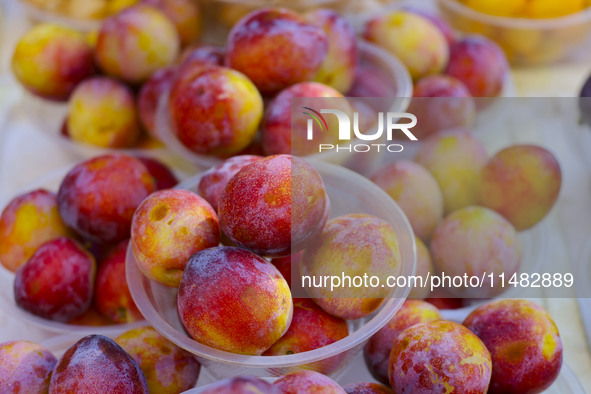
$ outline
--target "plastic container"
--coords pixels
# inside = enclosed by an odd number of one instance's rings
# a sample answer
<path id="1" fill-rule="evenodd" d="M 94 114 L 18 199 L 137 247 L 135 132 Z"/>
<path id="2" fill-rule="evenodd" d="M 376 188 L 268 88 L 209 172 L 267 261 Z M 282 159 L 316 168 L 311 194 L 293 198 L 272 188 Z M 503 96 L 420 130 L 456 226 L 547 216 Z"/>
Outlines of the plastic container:
<path id="1" fill-rule="evenodd" d="M 522 249 L 522 260 L 519 272 L 533 273 L 536 272 L 544 272 L 543 270 L 545 259 L 548 234 L 548 228 L 543 222 L 529 230 L 518 233 L 518 239 Z M 440 310 L 444 319 L 462 323 L 465 318 L 478 306 L 492 300 L 467 300 L 469 305 L 458 309 L 454 309 Z M 531 290 L 526 290 L 518 288 L 510 288 L 497 298 L 503 299 L 516 298 L 531 298 Z"/>
<path id="2" fill-rule="evenodd" d="M 388 322 L 408 296 L 409 288 L 396 288 L 391 295 L 376 312 L 367 318 L 349 321 L 350 336 L 322 348 L 298 354 L 282 356 L 251 356 L 235 354 L 211 348 L 197 342 L 188 336 L 178 316 L 176 300 L 177 290 L 148 280 L 139 270 L 131 248 L 127 256 L 126 269 L 129 288 L 138 308 L 151 325 L 167 338 L 179 346 L 196 355 L 204 367 L 217 379 L 243 374 L 259 376 L 278 376 L 302 366 L 319 369 L 332 376 L 338 376 L 350 362 L 361 350 L 366 340 Z M 396 203 L 383 191 L 369 180 L 353 172 L 337 166 L 317 161 L 311 161 L 312 165 L 318 170 L 324 181 L 328 195 L 331 201 L 331 217 L 352 213 L 368 213 L 388 221 L 394 228 L 398 237 L 402 262 L 401 275 L 414 275 L 416 263 L 416 247 L 412 230 L 408 221 Z M 200 178 L 196 176 L 183 183 L 178 187 L 195 190 Z M 322 369 L 323 362 L 329 360 L 331 364 L 329 370 Z"/>
<path id="3" fill-rule="evenodd" d="M 141 321 L 123 324 L 115 324 L 107 326 L 87 326 L 70 324 L 49 320 L 32 314 L 18 307 L 14 300 L 13 286 L 15 274 L 5 268 L 0 263 L 0 308 L 4 311 L 6 315 L 15 318 L 44 330 L 56 333 L 65 333 L 79 335 L 91 333 L 106 335 L 115 335 L 124 331 L 140 326 L 145 325 L 146 321 Z M 32 183 L 15 195 L 41 188 L 51 191 L 57 192 L 63 178 L 70 171 L 71 167 L 67 167 L 52 172 Z M 0 201 L 0 213 L 9 202 L 10 200 L 4 201 Z M 174 174 L 181 179 L 186 176 L 179 172 Z"/>
<path id="4" fill-rule="evenodd" d="M 391 85 L 388 89 L 392 99 L 391 112 L 405 112 L 412 96 L 413 88 L 412 81 L 406 67 L 395 57 L 386 51 L 372 44 L 361 40 L 359 43 L 361 64 L 371 66 L 383 71 L 388 78 Z M 160 100 L 156 117 L 156 133 L 159 139 L 173 152 L 201 168 L 208 168 L 220 163 L 222 159 L 212 156 L 196 154 L 183 145 L 173 133 L 168 111 L 168 92 L 165 92 Z M 354 153 L 332 151 L 311 155 L 309 159 L 316 159 L 341 165 L 346 165 L 357 161 Z M 367 153 L 362 154 L 367 157 Z"/>
<path id="5" fill-rule="evenodd" d="M 576 56 L 591 31 L 591 8 L 566 16 L 547 19 L 537 19 L 502 17 L 485 14 L 468 7 L 457 0 L 437 0 L 440 11 L 453 27 L 461 32 L 481 34 L 497 42 L 505 51 L 509 60 L 513 65 L 522 66 L 541 65 L 553 63 L 571 56 Z"/>

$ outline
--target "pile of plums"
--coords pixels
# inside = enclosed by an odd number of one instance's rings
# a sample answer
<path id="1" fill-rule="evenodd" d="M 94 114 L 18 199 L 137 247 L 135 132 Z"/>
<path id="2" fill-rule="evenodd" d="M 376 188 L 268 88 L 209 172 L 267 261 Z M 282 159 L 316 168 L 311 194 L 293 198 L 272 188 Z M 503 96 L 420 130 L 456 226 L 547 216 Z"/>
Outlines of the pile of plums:
<path id="1" fill-rule="evenodd" d="M 10 201 L 0 214 L 0 261 L 5 268 L 15 273 L 14 296 L 17 305 L 28 312 L 46 319 L 66 323 L 86 325 L 102 325 L 131 322 L 143 319 L 130 295 L 125 276 L 125 257 L 130 236 L 131 220 L 138 205 L 155 190 L 173 187 L 177 182 L 175 175 L 164 165 L 154 159 L 112 154 L 94 158 L 78 164 L 64 177 L 57 193 L 41 188 L 21 194 Z"/>
<path id="2" fill-rule="evenodd" d="M 408 218 L 417 238 L 417 273 L 423 277 L 441 272 L 454 276 L 469 273 L 480 277 L 485 273 L 504 273 L 508 278 L 520 271 L 522 258 L 517 232 L 530 229 L 541 221 L 551 210 L 558 198 L 562 181 L 562 175 L 559 163 L 553 154 L 543 147 L 534 145 L 511 145 L 489 157 L 482 143 L 469 131 L 456 129 L 438 132 L 422 141 L 414 160 L 400 160 L 384 165 L 370 177 L 396 201 Z M 481 288 L 449 288 L 449 297 L 487 298 L 499 295 L 504 289 L 486 282 Z M 429 297 L 429 289 L 415 288 L 410 295 L 416 298 Z M 439 298 L 436 291 L 431 296 Z"/>

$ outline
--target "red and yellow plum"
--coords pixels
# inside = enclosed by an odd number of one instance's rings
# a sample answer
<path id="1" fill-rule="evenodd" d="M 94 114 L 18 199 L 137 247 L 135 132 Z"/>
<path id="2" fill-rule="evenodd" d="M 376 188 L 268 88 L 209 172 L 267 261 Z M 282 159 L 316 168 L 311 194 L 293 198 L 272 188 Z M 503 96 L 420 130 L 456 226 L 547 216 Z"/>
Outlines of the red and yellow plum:
<path id="1" fill-rule="evenodd" d="M 48 319 L 62 322 L 66 322 L 82 314 L 90 307 L 93 295 L 96 266 L 94 258 L 75 241 L 66 237 L 62 237 L 43 244 L 33 255 L 17 272 L 14 283 L 14 293 L 16 305 L 32 314 Z"/>
<path id="2" fill-rule="evenodd" d="M 262 129 L 262 143 L 265 153 L 269 155 L 278 154 L 292 154 L 302 156 L 318 153 L 319 144 L 331 144 L 335 145 L 339 143 L 339 131 L 338 119 L 333 116 L 326 118 L 326 129 L 321 130 L 314 124 L 314 132 L 313 139 L 309 140 L 306 132 L 309 116 L 301 111 L 293 112 L 296 118 L 292 120 L 292 98 L 310 98 L 311 103 L 315 102 L 313 98 L 334 98 L 330 101 L 332 108 L 351 114 L 352 109 L 347 99 L 338 91 L 331 87 L 317 82 L 302 82 L 285 89 L 274 98 L 268 106 L 265 114 Z M 308 101 L 302 101 L 303 105 Z"/>
<path id="3" fill-rule="evenodd" d="M 140 129 L 134 94 L 128 87 L 116 80 L 104 77 L 96 77 L 84 81 L 75 89 L 70 99 L 68 107 L 69 112 L 67 122 L 68 136 L 74 141 L 94 145 L 105 148 L 125 148 L 133 146 L 138 140 L 140 133 Z"/>
<path id="4" fill-rule="evenodd" d="M 19 393 L 47 393 L 52 372 L 57 361 L 56 357 L 47 349 L 35 343 L 24 341 L 11 341 L 0 344 L 0 387 L 4 392 Z"/>
<path id="5" fill-rule="evenodd" d="M 173 132 L 186 147 L 196 153 L 214 155 L 224 157 L 230 156 L 243 150 L 252 143 L 263 115 L 263 101 L 257 89 L 245 75 L 237 71 L 224 67 L 202 64 L 197 64 L 190 67 L 181 67 L 170 90 L 169 103 L 169 113 Z"/>
<path id="6" fill-rule="evenodd" d="M 293 300 L 293 317 L 288 330 L 282 337 L 263 353 L 263 356 L 276 356 L 300 353 L 320 348 L 335 342 L 348 336 L 349 330 L 346 321 L 330 315 L 315 304 L 312 300 L 303 298 L 297 298 Z"/>
<path id="7" fill-rule="evenodd" d="M 464 320 L 463 324 L 481 339 L 491 353 L 493 369 L 489 393 L 541 393 L 550 386 L 558 376 L 562 363 L 563 346 L 556 325 L 550 316 L 542 307 L 528 300 L 498 300 L 478 307 Z"/>
<path id="8" fill-rule="evenodd" d="M 450 47 L 450 56 L 445 73 L 460 80 L 468 89 L 473 97 L 496 97 L 501 94 L 509 69 L 508 63 L 505 55 L 502 49 L 494 42 L 482 36 L 468 36 L 456 41 Z"/>
<path id="9" fill-rule="evenodd" d="M 49 394 L 80 392 L 92 394 L 99 394 L 109 392 L 117 392 L 135 394 L 148 394 L 148 387 L 146 379 L 138 364 L 118 345 L 111 339 L 101 335 L 90 335 L 81 339 L 69 348 L 59 360 L 50 379 Z"/>
<path id="10" fill-rule="evenodd" d="M 341 273 L 351 277 L 364 274 L 384 278 L 390 275 L 397 275 L 401 268 L 401 260 L 397 236 L 390 224 L 376 217 L 365 214 L 348 214 L 330 220 L 319 235 L 315 237 L 304 251 L 302 258 L 302 275 L 314 277 L 323 277 Z M 364 317 L 375 311 L 389 294 L 389 288 L 365 286 L 357 287 L 344 285 L 340 287 L 311 287 L 306 289 L 315 302 L 331 315 L 345 319 L 356 319 Z"/>
<path id="11" fill-rule="evenodd" d="M 62 101 L 67 100 L 72 92 L 79 83 L 95 73 L 92 49 L 85 39 L 84 35 L 77 31 L 63 26 L 45 23 L 35 26 L 22 37 L 17 44 L 12 59 L 12 71 L 19 82 L 29 91 L 43 98 Z"/>
<path id="12" fill-rule="evenodd" d="M 481 171 L 477 195 L 478 204 L 494 210 L 499 213 L 512 223 L 518 231 L 530 228 L 539 222 L 549 213 L 557 199 L 560 191 L 562 180 L 561 168 L 555 156 L 545 148 L 533 145 L 516 145 L 501 150 L 490 159 Z"/>
<path id="13" fill-rule="evenodd" d="M 519 271 L 521 264 L 521 249 L 515 228 L 503 217 L 491 210 L 483 207 L 472 206 L 455 211 L 449 215 L 440 223 L 435 232 L 430 245 L 434 264 L 437 269 L 451 276 L 468 274 L 480 277 L 486 273 L 495 275 L 504 274 L 508 277 Z M 482 298 L 498 295 L 505 289 L 500 286 L 494 286 L 489 275 L 479 287 L 451 287 L 446 289 L 458 296 Z"/>
<path id="14" fill-rule="evenodd" d="M 178 295 L 178 310 L 181 321 L 188 332 L 196 341 L 214 348 L 240 354 L 259 355 L 273 345 L 287 330 L 292 320 L 293 308 L 290 290 L 285 280 L 277 269 L 270 263 L 251 252 L 233 247 L 218 247 L 204 250 L 195 254 L 189 259 L 180 284 Z"/>
<path id="15" fill-rule="evenodd" d="M 247 75 L 263 94 L 272 94 L 297 83 L 313 80 L 320 69 L 327 55 L 329 45 L 327 36 L 322 28 L 314 25 L 298 14 L 290 10 L 278 8 L 266 8 L 252 12 L 247 15 L 234 26 L 229 35 L 227 45 L 226 65 Z"/>
<path id="16" fill-rule="evenodd" d="M 147 80 L 156 71 L 173 63 L 178 55 L 180 48 L 180 40 L 174 24 L 165 14 L 156 8 L 145 4 L 137 4 L 122 11 L 104 20 L 99 31 L 95 48 L 95 58 L 102 71 L 109 75 L 133 84 L 138 84 Z"/>
<path id="17" fill-rule="evenodd" d="M 428 322 L 442 319 L 441 315 L 436 307 L 426 302 L 417 300 L 406 300 L 396 314 L 387 324 L 371 337 L 364 347 L 364 358 L 367 366 L 370 372 L 375 379 L 385 384 L 389 384 L 388 367 L 389 356 L 399 334 L 407 328 L 416 324 Z"/>
<path id="18" fill-rule="evenodd" d="M 147 326 L 126 331 L 113 340 L 135 360 L 145 375 L 150 393 L 176 394 L 185 392 L 194 386 L 199 376 L 200 366 L 194 356 L 169 341 L 156 331 L 153 327 Z"/>
<path id="19" fill-rule="evenodd" d="M 146 167 L 137 159 L 128 155 L 120 154 L 108 154 L 84 161 L 76 165 L 66 176 L 60 186 L 57 199 L 59 211 L 65 223 L 81 235 L 88 239 L 99 242 L 113 243 L 129 238 L 132 219 L 135 211 L 141 202 L 155 190 L 155 182 Z"/>
<path id="20" fill-rule="evenodd" d="M 133 218 L 131 230 L 131 245 L 140 271 L 150 279 L 171 287 L 178 287 L 189 257 L 199 251 L 216 246 L 220 243 L 220 232 L 217 216 L 214 210 L 203 198 L 192 192 L 179 189 L 171 189 L 156 192 L 143 201 L 138 208 Z"/>
<path id="21" fill-rule="evenodd" d="M 321 231 L 326 222 L 329 209 L 329 201 L 322 179 L 317 171 L 307 162 L 295 156 L 283 155 L 275 155 L 256 161 L 241 169 L 228 183 L 219 201 L 220 226 L 222 231 L 234 244 L 265 256 L 279 257 L 295 253 L 304 248 L 306 243 Z"/>
<path id="22" fill-rule="evenodd" d="M 38 189 L 20 195 L 11 200 L 3 210 L 0 216 L 0 261 L 4 267 L 13 272 L 23 265 L 41 245 L 48 241 L 64 236 L 68 236 L 71 232 L 64 223 L 58 211 L 56 195 L 52 192 L 42 189 Z"/>
<path id="23" fill-rule="evenodd" d="M 417 79 L 427 75 L 436 74 L 443 71 L 449 58 L 449 46 L 442 32 L 426 18 L 411 12 L 398 10 L 377 16 L 370 20 L 365 27 L 364 35 L 366 39 L 383 47 L 395 55 L 407 66 L 412 77 Z"/>
<path id="24" fill-rule="evenodd" d="M 423 142 L 418 151 L 414 161 L 426 168 L 434 176 L 443 194 L 444 200 L 444 213 L 447 214 L 461 208 L 476 204 L 479 173 L 489 159 L 484 145 L 469 132 L 462 130 L 451 130 L 437 133 Z"/>
<path id="25" fill-rule="evenodd" d="M 449 392 L 486 394 L 488 389 L 491 377 L 491 355 L 481 340 L 468 329 L 457 323 L 441 320 L 437 320 L 414 325 L 406 329 L 398 336 L 390 354 L 389 363 L 389 376 L 391 386 L 394 392 Z"/>
<path id="26" fill-rule="evenodd" d="M 400 160 L 380 168 L 370 179 L 388 193 L 398 204 L 410 222 L 416 236 L 425 241 L 429 240 L 437 225 L 443 216 L 444 206 L 443 195 L 435 178 L 425 168 L 418 164 L 410 161 Z"/>

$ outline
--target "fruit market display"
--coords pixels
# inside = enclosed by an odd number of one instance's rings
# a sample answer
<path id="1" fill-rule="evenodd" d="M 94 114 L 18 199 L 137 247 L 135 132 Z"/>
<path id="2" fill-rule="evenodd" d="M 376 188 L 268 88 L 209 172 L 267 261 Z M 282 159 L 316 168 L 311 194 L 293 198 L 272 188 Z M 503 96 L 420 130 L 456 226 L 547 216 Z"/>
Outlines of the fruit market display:
<path id="1" fill-rule="evenodd" d="M 329 197 L 323 176 L 305 156 L 316 152 L 305 136 L 292 130 L 291 99 L 300 97 L 337 98 L 344 113 L 361 110 L 348 94 L 384 90 L 378 76 L 359 65 L 358 37 L 349 21 L 331 9 L 317 9 L 304 13 L 278 8 L 258 9 L 235 21 L 224 48 L 197 43 L 200 33 L 199 10 L 188 0 L 144 0 L 106 18 L 93 40 L 69 28 L 43 24 L 32 29 L 18 43 L 12 62 L 14 74 L 25 89 L 38 96 L 69 103 L 65 131 L 71 140 L 107 148 L 131 148 L 147 137 L 159 139 L 159 109 L 164 98 L 172 134 L 192 153 L 217 157 L 220 163 L 201 173 L 193 189 L 176 188 L 175 172 L 156 160 L 123 153 L 109 153 L 81 161 L 66 174 L 56 191 L 41 189 L 23 192 L 4 206 L 0 216 L 0 263 L 14 275 L 13 294 L 16 307 L 47 322 L 96 326 L 97 334 L 76 337 L 62 356 L 29 341 L 0 343 L 0 391 L 63 392 L 181 393 L 194 387 L 201 372 L 202 355 L 148 325 L 114 335 L 99 335 L 102 326 L 143 320 L 126 280 L 126 264 L 135 261 L 143 277 L 161 291 L 175 291 L 175 303 L 169 312 L 180 319 L 179 332 L 222 357 L 232 355 L 260 359 L 293 356 L 332 346 L 364 329 L 366 322 L 382 311 L 392 290 L 386 287 L 306 288 L 306 297 L 296 296 L 303 275 L 401 275 L 403 265 L 401 235 L 392 223 L 367 213 L 333 213 L 341 201 Z M 418 149 L 414 158 L 381 163 L 368 177 L 401 208 L 414 232 L 417 275 L 505 273 L 509 277 L 523 267 L 519 233 L 540 224 L 559 198 L 562 180 L 560 164 L 551 151 L 535 145 L 510 145 L 491 155 L 471 129 L 479 112 L 501 95 L 508 71 L 507 59 L 498 46 L 482 36 L 458 36 L 440 17 L 409 8 L 377 14 L 363 27 L 362 36 L 401 59 L 416 83 L 409 111 L 430 119 L 417 129 Z M 542 392 L 560 375 L 563 347 L 551 315 L 532 301 L 495 299 L 502 289 L 484 285 L 480 289 L 454 288 L 447 296 L 416 286 L 394 315 L 358 348 L 374 380 L 341 386 L 333 377 L 349 356 L 343 353 L 274 370 L 272 364 L 266 371 L 273 380 L 240 373 L 204 387 L 202 393 L 330 393 L 467 392 L 471 393 Z M 481 304 L 460 323 L 445 320 L 440 311 L 457 300 L 452 297 L 477 298 Z M 340 142 L 328 130 L 315 144 Z M 209 359 L 203 368 L 216 368 Z"/>

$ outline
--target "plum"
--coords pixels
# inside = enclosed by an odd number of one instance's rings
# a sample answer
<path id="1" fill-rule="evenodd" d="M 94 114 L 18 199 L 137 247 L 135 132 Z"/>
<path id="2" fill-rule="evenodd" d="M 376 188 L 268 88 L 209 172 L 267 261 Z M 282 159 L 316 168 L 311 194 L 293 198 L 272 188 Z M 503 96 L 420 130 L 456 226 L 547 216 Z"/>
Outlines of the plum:
<path id="1" fill-rule="evenodd" d="M 175 394 L 185 392 L 194 386 L 198 378 L 200 370 L 200 365 L 193 355 L 182 349 L 166 339 L 152 327 L 146 326 L 126 331 L 113 340 L 134 359 L 145 375 L 150 393 Z"/>
<path id="2" fill-rule="evenodd" d="M 243 73 L 224 67 L 199 63 L 189 67 L 181 67 L 170 90 L 168 111 L 173 132 L 182 144 L 195 153 L 227 157 L 236 154 L 246 148 L 254 139 L 263 114 L 263 104 L 261 96 L 251 81 Z"/>
<path id="3" fill-rule="evenodd" d="M 288 394 L 307 393 L 342 394 L 346 393 L 343 389 L 337 382 L 322 374 L 314 371 L 306 370 L 301 370 L 284 375 L 274 382 L 273 385 L 278 389 L 280 393 Z"/>
<path id="4" fill-rule="evenodd" d="M 447 64 L 449 53 L 449 47 L 443 34 L 436 26 L 427 19 L 417 14 L 400 10 L 380 14 L 369 21 L 365 27 L 364 36 L 367 40 L 385 48 L 396 56 L 407 66 L 412 77 L 417 79 L 426 75 L 441 73 Z"/>
<path id="5" fill-rule="evenodd" d="M 434 264 L 439 271 L 443 271 L 450 276 L 462 276 L 466 274 L 480 277 L 487 274 L 483 282 L 477 287 L 459 287 L 453 286 L 446 289 L 458 296 L 481 298 L 496 296 L 506 289 L 501 286 L 494 286 L 489 274 L 499 275 L 503 273 L 509 278 L 520 269 L 522 252 L 515 228 L 501 216 L 493 211 L 484 207 L 472 206 L 455 211 L 446 217 L 439 225 L 435 231 L 430 245 Z"/>
<path id="6" fill-rule="evenodd" d="M 219 217 L 221 230 L 234 244 L 266 256 L 279 257 L 295 253 L 303 249 L 306 243 L 320 232 L 326 221 L 329 208 L 329 201 L 322 179 L 319 174 L 309 163 L 295 156 L 283 155 L 275 155 L 254 162 L 241 169 L 228 183 L 219 201 Z"/>
<path id="7" fill-rule="evenodd" d="M 461 208 L 476 204 L 479 173 L 489 159 L 484 145 L 467 131 L 459 129 L 440 132 L 430 137 L 422 143 L 413 161 L 428 169 L 437 181 L 444 197 L 444 213 L 447 214 Z"/>
<path id="8" fill-rule="evenodd" d="M 245 376 L 238 376 L 231 378 L 221 380 L 209 386 L 202 391 L 201 394 L 234 394 L 238 393 L 243 394 L 277 394 L 277 392 L 271 384 L 257 377 Z"/>
<path id="9" fill-rule="evenodd" d="M 445 73 L 462 81 L 471 93 L 473 97 L 496 97 L 500 95 L 504 86 L 504 82 L 509 72 L 509 68 L 506 56 L 500 47 L 494 42 L 482 36 L 468 36 L 456 41 L 450 47 L 450 56 Z"/>
<path id="10" fill-rule="evenodd" d="M 480 306 L 467 316 L 463 324 L 482 340 L 491 354 L 493 368 L 489 393 L 541 393 L 550 386 L 558 376 L 561 368 L 563 347 L 556 325 L 550 316 L 542 307 L 528 300 L 498 300 Z"/>
<path id="11" fill-rule="evenodd" d="M 140 135 L 140 129 L 134 94 L 128 87 L 118 81 L 105 77 L 94 77 L 79 84 L 72 94 L 68 106 L 67 128 L 69 137 L 76 142 L 84 143 L 106 148 L 127 148 L 136 144 Z"/>
<path id="12" fill-rule="evenodd" d="M 146 83 L 142 85 L 137 98 L 137 110 L 141 124 L 147 133 L 154 138 L 158 138 L 156 126 L 156 116 L 158 109 L 159 101 L 162 95 L 169 89 L 176 74 L 177 68 L 173 66 L 169 66 L 161 69 L 153 73 Z"/>
<path id="13" fill-rule="evenodd" d="M 389 384 L 388 367 L 389 356 L 399 334 L 407 328 L 416 324 L 428 322 L 442 319 L 441 315 L 436 307 L 426 302 L 417 300 L 406 300 L 393 318 L 382 328 L 377 333 L 373 335 L 365 345 L 363 351 L 365 361 L 369 371 L 376 380 L 385 384 Z"/>
<path id="14" fill-rule="evenodd" d="M 239 155 L 228 159 L 216 166 L 211 168 L 202 174 L 201 178 L 197 187 L 197 192 L 210 203 L 213 208 L 217 211 L 220 198 L 227 184 L 234 175 L 242 168 L 263 158 L 261 156 L 251 155 Z"/>
<path id="15" fill-rule="evenodd" d="M 24 341 L 12 341 L 0 343 L 0 387 L 4 393 L 47 393 L 52 372 L 57 361 L 56 357 L 47 349 L 35 343 Z"/>
<path id="16" fill-rule="evenodd" d="M 352 25 L 342 16 L 334 10 L 321 8 L 308 12 L 305 16 L 310 22 L 322 28 L 326 33 L 328 40 L 328 52 L 314 80 L 334 88 L 343 94 L 349 91 L 354 81 L 359 57 L 359 53 L 356 34 Z"/>
<path id="17" fill-rule="evenodd" d="M 107 317 L 112 321 L 116 323 L 125 323 L 143 320 L 143 316 L 139 311 L 131 295 L 127 284 L 125 266 L 126 253 L 129 243 L 128 239 L 119 243 L 114 248 L 99 265 L 95 286 L 94 302 L 100 313 Z"/>
<path id="18" fill-rule="evenodd" d="M 432 75 L 420 79 L 414 87 L 414 96 L 407 111 L 417 116 L 418 122 L 412 130 L 413 134 L 420 140 L 431 135 L 443 130 L 458 128 L 469 129 L 475 124 L 476 116 L 476 102 L 464 84 L 455 78 L 444 75 Z"/>
<path id="19" fill-rule="evenodd" d="M 378 383 L 372 382 L 360 382 L 356 383 L 352 383 L 345 386 L 343 388 L 347 394 L 393 394 L 392 389 L 387 386 Z"/>
<path id="20" fill-rule="evenodd" d="M 312 107 L 317 102 L 314 98 L 332 98 L 330 102 L 331 108 L 342 111 L 348 114 L 352 114 L 352 108 L 348 100 L 338 91 L 331 87 L 317 82 L 303 82 L 291 86 L 280 92 L 268 105 L 264 118 L 262 128 L 262 143 L 265 153 L 269 155 L 278 154 L 291 154 L 302 156 L 318 153 L 320 144 L 331 144 L 335 145 L 339 143 L 339 124 L 336 116 L 326 117 L 326 129 L 321 129 L 314 124 L 314 134 L 312 140 L 308 140 L 307 131 L 307 122 L 310 118 L 305 108 L 308 100 L 302 101 L 298 104 L 303 107 L 300 111 L 292 111 L 292 102 L 294 98 L 312 98 L 310 101 Z M 296 117 L 292 119 L 292 113 Z"/>
<path id="21" fill-rule="evenodd" d="M 279 8 L 265 8 L 254 11 L 243 18 L 233 27 L 228 37 L 227 48 L 226 65 L 247 75 L 263 94 L 272 94 L 296 83 L 313 80 L 325 60 L 328 50 L 328 39 L 323 29 L 308 22 L 305 18 L 290 10 Z"/>
<path id="22" fill-rule="evenodd" d="M 85 250 L 75 241 L 65 237 L 61 237 L 43 244 L 17 272 L 14 283 L 14 291 L 15 301 L 18 306 L 30 313 L 44 318 L 62 322 L 66 322 L 82 314 L 90 307 L 93 294 L 96 264 L 93 256 Z"/>
<path id="23" fill-rule="evenodd" d="M 72 92 L 79 83 L 95 73 L 92 49 L 80 32 L 63 26 L 45 23 L 37 25 L 30 30 L 20 39 L 15 48 L 11 64 L 13 73 L 19 82 L 29 91 L 43 98 L 61 101 L 67 100 Z"/>
<path id="24" fill-rule="evenodd" d="M 233 247 L 217 247 L 204 250 L 195 254 L 189 259 L 179 286 L 178 299 L 178 310 L 181 321 L 186 330 L 196 341 L 214 348 L 240 354 L 259 355 L 276 342 L 287 330 L 291 322 L 293 311 L 291 295 L 287 282 L 273 265 L 251 252 Z"/>
<path id="25" fill-rule="evenodd" d="M 444 204 L 443 195 L 436 180 L 423 166 L 410 161 L 400 160 L 380 168 L 370 179 L 388 193 L 398 204 L 409 220 L 416 236 L 425 241 L 429 240 L 438 223 L 443 218 Z"/>
<path id="26" fill-rule="evenodd" d="M 3 210 L 0 216 L 0 261 L 4 267 L 13 272 L 23 265 L 43 243 L 60 237 L 70 235 L 71 231 L 67 228 L 58 212 L 56 194 L 41 188 L 14 197 Z"/>
<path id="27" fill-rule="evenodd" d="M 313 277 L 331 276 L 337 273 L 352 277 L 361 274 L 384 278 L 390 275 L 397 275 L 401 268 L 398 240 L 393 227 L 385 221 L 367 214 L 348 214 L 330 220 L 319 235 L 315 237 L 304 251 L 302 258 L 302 275 Z M 323 287 L 306 286 L 306 290 L 318 305 L 331 315 L 345 319 L 357 319 L 367 316 L 376 310 L 382 303 L 384 298 L 388 296 L 390 289 L 383 287 L 359 286 L 347 285 L 344 279 L 342 286 L 333 289 L 329 286 Z"/>
<path id="28" fill-rule="evenodd" d="M 148 387 L 146 379 L 138 364 L 118 345 L 111 339 L 101 335 L 90 335 L 81 339 L 69 348 L 58 361 L 51 378 L 49 388 L 49 394 L 80 392 L 91 394 L 100 394 L 110 392 L 141 394 L 148 394 Z"/>
<path id="29" fill-rule="evenodd" d="M 530 228 L 542 220 L 551 210 L 559 195 L 562 181 L 561 169 L 559 163 L 553 154 L 543 147 L 532 145 L 515 145 L 504 149 L 495 154 L 481 170 L 477 193 L 477 200 L 478 204 L 494 210 L 499 213 L 512 223 L 518 231 Z"/>
<path id="30" fill-rule="evenodd" d="M 165 14 L 173 23 L 177 31 L 181 46 L 186 46 L 198 40 L 201 32 L 201 13 L 197 2 L 190 0 L 141 0 L 142 3 L 155 7 Z"/>
<path id="31" fill-rule="evenodd" d="M 156 190 L 163 190 L 172 188 L 178 184 L 178 180 L 170 168 L 159 160 L 153 158 L 136 156 L 138 160 L 142 162 L 154 180 L 156 188 Z"/>
<path id="32" fill-rule="evenodd" d="M 141 202 L 156 189 L 154 180 L 144 165 L 136 158 L 123 154 L 106 154 L 79 163 L 66 175 L 60 186 L 57 199 L 59 211 L 65 223 L 86 238 L 99 242 L 113 243 L 129 238 L 133 214 Z"/>
<path id="33" fill-rule="evenodd" d="M 95 50 L 95 59 L 102 70 L 108 75 L 119 78 L 129 83 L 138 84 L 147 80 L 156 71 L 173 63 L 180 51 L 180 41 L 175 26 L 167 16 L 156 8 L 140 3 L 124 10 L 104 20 L 98 34 Z"/>
<path id="34" fill-rule="evenodd" d="M 212 207 L 201 197 L 190 191 L 178 189 L 171 189 L 156 192 L 143 201 L 138 208 L 133 218 L 131 230 L 131 245 L 140 271 L 150 279 L 171 287 L 178 287 L 189 257 L 198 251 L 219 245 L 220 239 L 220 231 L 217 216 Z"/>
<path id="35" fill-rule="evenodd" d="M 293 317 L 288 330 L 282 337 L 263 353 L 263 356 L 276 356 L 300 353 L 320 348 L 328 345 L 348 336 L 349 330 L 346 321 L 330 315 L 315 304 L 312 300 L 303 298 L 297 298 L 293 300 Z"/>
<path id="36" fill-rule="evenodd" d="M 441 320 L 437 320 L 414 325 L 406 329 L 398 336 L 390 354 L 388 371 L 391 385 L 394 392 L 435 392 L 486 393 L 491 379 L 491 355 L 481 340 L 468 329 L 457 323 Z"/>

